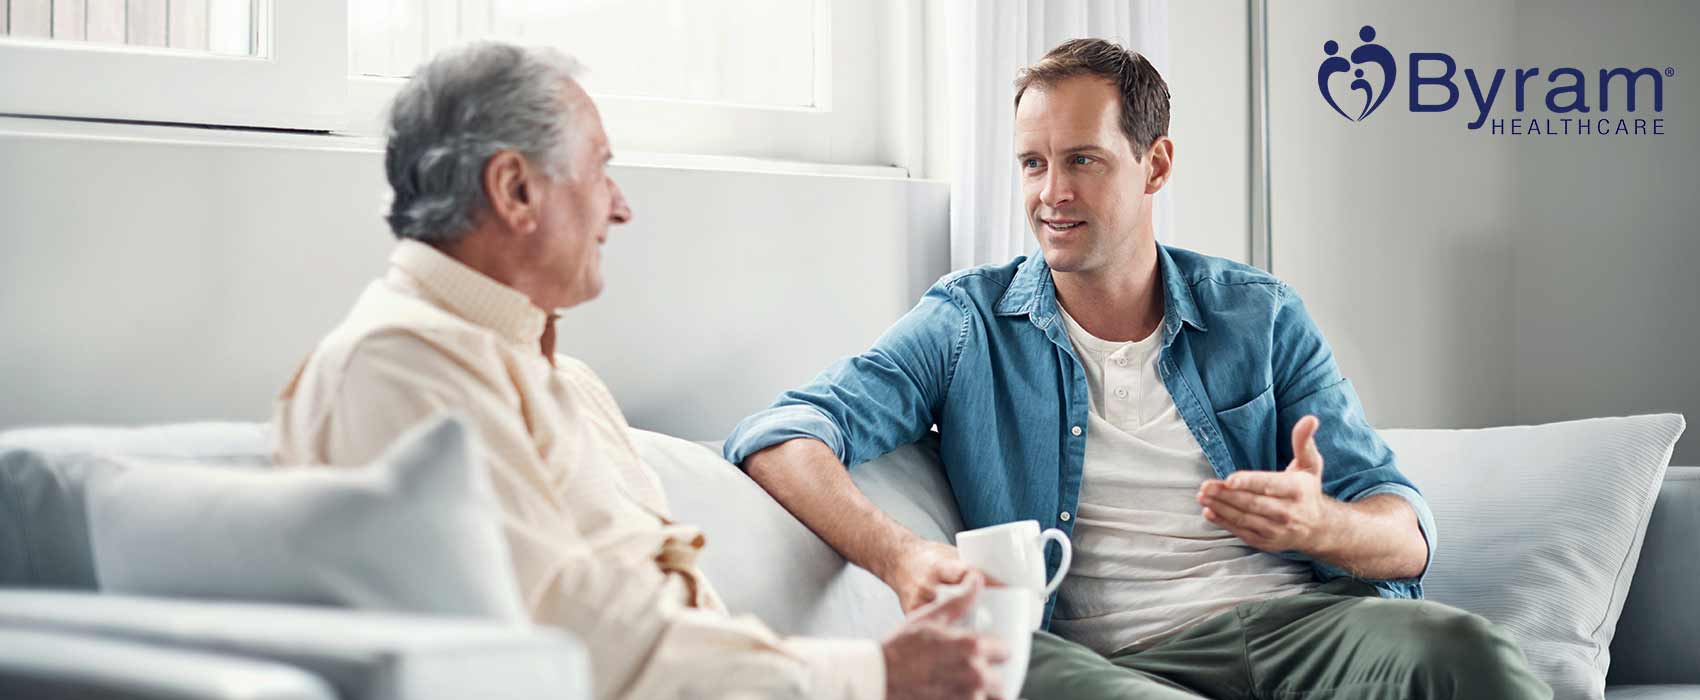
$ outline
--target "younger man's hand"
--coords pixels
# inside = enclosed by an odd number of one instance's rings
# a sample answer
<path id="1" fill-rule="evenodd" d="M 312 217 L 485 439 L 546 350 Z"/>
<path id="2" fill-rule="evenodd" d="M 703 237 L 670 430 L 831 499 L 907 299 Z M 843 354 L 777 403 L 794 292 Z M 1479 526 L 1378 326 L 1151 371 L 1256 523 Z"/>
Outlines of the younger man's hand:
<path id="1" fill-rule="evenodd" d="M 939 587 L 959 585 L 967 581 L 971 568 L 961 560 L 957 548 L 933 541 L 919 541 L 904 550 L 885 577 L 885 582 L 896 592 L 903 612 L 910 613 L 934 601 L 939 596 Z"/>

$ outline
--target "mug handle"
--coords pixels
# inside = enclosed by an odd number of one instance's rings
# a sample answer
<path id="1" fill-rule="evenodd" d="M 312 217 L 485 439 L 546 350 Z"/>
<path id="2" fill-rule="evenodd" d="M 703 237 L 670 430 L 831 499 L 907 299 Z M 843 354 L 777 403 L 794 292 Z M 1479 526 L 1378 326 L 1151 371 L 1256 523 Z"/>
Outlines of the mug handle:
<path id="1" fill-rule="evenodd" d="M 1056 573 L 1050 582 L 1045 586 L 1044 595 L 1048 598 L 1058 588 L 1069 570 L 1072 559 L 1072 548 L 1071 543 L 1066 534 L 1059 529 L 1052 528 L 1044 531 L 1040 537 L 1040 550 L 1043 554 L 1045 540 L 1054 540 L 1061 546 L 1062 558 Z"/>

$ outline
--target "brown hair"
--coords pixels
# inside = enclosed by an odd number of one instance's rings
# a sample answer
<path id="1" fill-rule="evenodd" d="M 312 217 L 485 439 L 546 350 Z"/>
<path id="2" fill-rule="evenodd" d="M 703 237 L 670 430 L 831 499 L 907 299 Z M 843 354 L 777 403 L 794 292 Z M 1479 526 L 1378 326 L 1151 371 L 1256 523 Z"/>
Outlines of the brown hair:
<path id="1" fill-rule="evenodd" d="M 1086 75 L 1098 76 L 1116 87 L 1121 97 L 1120 127 L 1129 141 L 1136 160 L 1160 137 L 1167 135 L 1169 119 L 1169 91 L 1163 78 L 1143 55 L 1102 39 L 1073 39 L 1058 45 L 1036 63 L 1021 70 L 1015 82 L 1015 106 L 1019 106 L 1021 98 L 1031 86 L 1049 87 L 1069 78 Z"/>

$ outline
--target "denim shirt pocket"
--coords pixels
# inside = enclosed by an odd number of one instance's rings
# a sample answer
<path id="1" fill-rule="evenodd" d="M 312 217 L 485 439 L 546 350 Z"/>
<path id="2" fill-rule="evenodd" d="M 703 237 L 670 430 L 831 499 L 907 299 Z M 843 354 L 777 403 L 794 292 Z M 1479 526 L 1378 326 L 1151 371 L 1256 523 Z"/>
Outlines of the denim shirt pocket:
<path id="1" fill-rule="evenodd" d="M 1275 441 L 1270 437 L 1276 434 L 1276 407 L 1272 385 L 1244 404 L 1216 412 L 1217 421 L 1221 429 L 1223 441 L 1229 446 L 1238 468 L 1265 470 L 1281 468 L 1276 464 Z"/>

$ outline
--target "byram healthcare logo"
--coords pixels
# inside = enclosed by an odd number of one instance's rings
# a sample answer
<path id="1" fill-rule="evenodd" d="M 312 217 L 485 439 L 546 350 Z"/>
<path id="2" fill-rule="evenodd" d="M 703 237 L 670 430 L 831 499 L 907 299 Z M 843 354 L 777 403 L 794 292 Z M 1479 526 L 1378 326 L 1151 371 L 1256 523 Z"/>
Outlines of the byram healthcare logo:
<path id="1" fill-rule="evenodd" d="M 1475 117 L 1465 125 L 1473 131 L 1487 125 L 1492 135 L 1664 135 L 1666 125 L 1663 116 L 1665 80 L 1676 76 L 1674 68 L 1600 68 L 1592 91 L 1586 73 L 1575 67 L 1561 67 L 1546 71 L 1539 67 L 1495 68 L 1490 75 L 1467 67 L 1461 73 L 1473 103 Z M 1379 109 L 1394 91 L 1401 72 L 1395 54 L 1376 42 L 1377 30 L 1366 24 L 1357 32 L 1361 44 L 1343 56 L 1339 42 L 1329 38 L 1323 45 L 1324 56 L 1317 73 L 1317 85 L 1322 98 L 1333 111 L 1351 122 L 1363 122 Z M 1461 94 L 1457 61 L 1449 54 L 1433 52 L 1410 52 L 1404 67 L 1410 112 L 1447 112 L 1459 105 Z M 1540 100 L 1544 94 L 1544 105 L 1550 117 L 1521 117 L 1531 106 L 1531 99 Z M 1507 94 L 1517 117 L 1492 117 L 1495 105 L 1503 105 Z M 1652 113 L 1645 111 L 1650 96 Z"/>
<path id="2" fill-rule="evenodd" d="M 1397 64 L 1391 52 L 1377 44 L 1372 43 L 1376 35 L 1373 26 L 1364 25 L 1359 32 L 1360 39 L 1365 43 L 1352 51 L 1349 62 L 1345 57 L 1337 56 L 1339 45 L 1332 39 L 1324 43 L 1324 52 L 1329 56 L 1323 62 L 1318 73 L 1318 84 L 1324 98 L 1336 113 L 1353 121 L 1361 121 L 1382 104 L 1391 92 L 1397 76 Z M 1350 90 L 1363 92 L 1362 108 L 1355 117 L 1344 110 L 1331 92 L 1330 79 L 1336 74 L 1351 71 L 1354 79 L 1350 83 Z M 1380 68 L 1380 90 L 1375 89 L 1367 78 L 1363 65 L 1372 63 Z"/>

